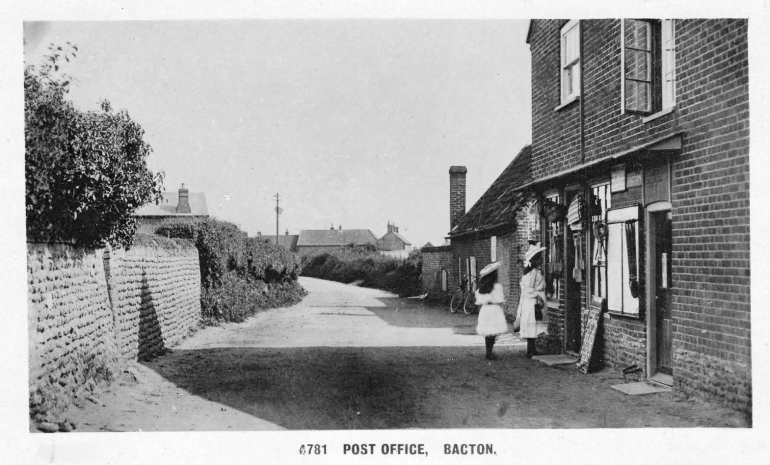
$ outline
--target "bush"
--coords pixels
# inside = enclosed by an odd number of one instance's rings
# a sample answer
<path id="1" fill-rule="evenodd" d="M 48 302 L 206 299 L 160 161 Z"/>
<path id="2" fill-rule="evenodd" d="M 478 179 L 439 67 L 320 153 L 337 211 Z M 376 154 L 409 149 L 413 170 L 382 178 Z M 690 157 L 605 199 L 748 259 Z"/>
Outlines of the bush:
<path id="1" fill-rule="evenodd" d="M 374 247 L 349 245 L 335 250 L 330 250 L 302 257 L 302 276 L 312 277 L 345 283 L 350 283 L 360 281 L 361 285 L 390 291 L 403 295 L 417 295 L 420 291 L 420 280 L 422 261 L 421 252 L 417 250 L 412 252 L 406 260 L 402 260 L 382 255 Z"/>
<path id="2" fill-rule="evenodd" d="M 24 69 L 25 128 L 26 227 L 28 240 L 43 242 L 71 242 L 85 247 L 96 248 L 109 244 L 115 247 L 130 247 L 134 240 L 136 221 L 132 214 L 141 205 L 161 199 L 163 173 L 153 174 L 147 166 L 146 160 L 152 150 L 143 140 L 144 131 L 124 110 L 114 114 L 108 101 L 101 102 L 101 111 L 78 111 L 65 97 L 69 89 L 69 78 L 58 73 L 60 58 L 74 57 L 75 53 L 50 46 L 51 54 L 39 70 L 30 65 Z"/>
<path id="3" fill-rule="evenodd" d="M 194 244 L 199 251 L 201 274 L 201 302 L 204 321 L 211 322 L 218 320 L 241 322 L 259 309 L 293 304 L 300 300 L 306 293 L 297 282 L 300 266 L 298 258 L 286 249 L 256 238 L 246 238 L 234 224 L 214 219 L 197 219 L 175 218 L 163 222 L 155 230 L 156 236 L 187 240 Z"/>

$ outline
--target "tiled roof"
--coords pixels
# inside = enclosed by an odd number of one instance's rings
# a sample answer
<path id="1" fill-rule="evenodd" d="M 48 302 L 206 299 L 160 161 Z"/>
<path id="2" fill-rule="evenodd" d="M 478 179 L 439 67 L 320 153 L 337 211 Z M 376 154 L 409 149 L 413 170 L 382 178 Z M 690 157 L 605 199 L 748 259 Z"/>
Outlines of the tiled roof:
<path id="1" fill-rule="evenodd" d="M 332 229 L 326 230 L 302 230 L 299 236 L 297 246 L 338 246 L 347 245 L 352 243 L 358 245 L 369 243 L 376 244 L 377 240 L 373 233 L 367 229 L 350 229 L 346 230 Z"/>
<path id="2" fill-rule="evenodd" d="M 208 216 L 207 204 L 206 202 L 205 193 L 199 192 L 189 192 L 189 197 L 188 202 L 191 209 L 191 213 L 185 214 L 176 213 L 176 208 L 179 200 L 178 191 L 163 192 L 163 198 L 158 205 L 152 203 L 145 205 L 137 210 L 133 216 L 145 216 L 149 217 L 162 216 Z"/>
<path id="3" fill-rule="evenodd" d="M 277 235 L 278 241 L 278 245 L 282 246 L 290 251 L 296 251 L 297 244 L 299 235 Z M 275 236 L 270 237 L 270 241 L 275 241 Z"/>
<path id="4" fill-rule="evenodd" d="M 395 238 L 395 242 L 400 242 L 404 245 L 412 245 L 410 241 L 409 241 L 398 233 L 394 231 L 389 231 L 391 232 L 388 232 L 379 239 L 378 238 L 378 243 L 382 242 L 387 239 Z"/>
<path id="5" fill-rule="evenodd" d="M 453 236 L 473 232 L 504 225 L 515 224 L 516 211 L 527 202 L 527 197 L 525 192 L 513 190 L 530 181 L 531 175 L 530 170 L 531 146 L 527 144 L 517 155 L 502 173 L 472 207 L 460 220 L 456 226 L 448 235 Z"/>

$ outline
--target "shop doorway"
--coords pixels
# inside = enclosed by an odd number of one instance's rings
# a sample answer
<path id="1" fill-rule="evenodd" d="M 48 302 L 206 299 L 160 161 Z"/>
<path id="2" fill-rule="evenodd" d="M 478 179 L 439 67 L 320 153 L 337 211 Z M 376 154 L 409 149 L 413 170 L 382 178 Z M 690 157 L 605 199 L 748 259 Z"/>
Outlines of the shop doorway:
<path id="1" fill-rule="evenodd" d="M 573 222 L 568 213 L 565 223 L 565 236 L 563 240 L 564 244 L 565 258 L 564 276 L 566 285 L 565 302 L 565 352 L 576 354 L 580 352 L 582 341 L 582 291 L 585 263 L 582 221 Z M 579 192 L 568 192 L 566 196 L 566 203 L 571 209 L 576 203 L 582 208 Z"/>
<path id="2" fill-rule="evenodd" d="M 647 271 L 648 333 L 649 337 L 648 350 L 648 372 L 653 379 L 667 384 L 673 384 L 673 352 L 672 348 L 673 332 L 673 323 L 671 315 L 670 291 L 672 281 L 671 277 L 672 265 L 672 216 L 669 202 L 658 202 L 648 207 L 647 224 L 647 242 L 648 250 Z"/>

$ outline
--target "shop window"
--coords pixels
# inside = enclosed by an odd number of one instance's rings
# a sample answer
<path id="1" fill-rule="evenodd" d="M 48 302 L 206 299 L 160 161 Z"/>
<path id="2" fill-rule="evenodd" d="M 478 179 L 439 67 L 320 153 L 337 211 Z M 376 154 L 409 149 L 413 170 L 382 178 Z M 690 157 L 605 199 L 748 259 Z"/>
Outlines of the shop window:
<path id="1" fill-rule="evenodd" d="M 630 316 L 639 316 L 640 311 L 639 300 L 640 287 L 639 280 L 639 239 L 638 206 L 634 206 L 620 209 L 610 210 L 607 215 L 608 221 L 607 268 L 607 303 L 609 311 Z"/>
<path id="2" fill-rule="evenodd" d="M 591 234 L 592 238 L 591 257 L 591 273 L 592 277 L 591 284 L 592 295 L 601 298 L 607 298 L 607 239 L 608 235 L 607 220 L 607 212 L 611 205 L 610 201 L 609 184 L 603 184 L 591 188 L 591 196 L 589 204 L 591 221 Z"/>
<path id="3" fill-rule="evenodd" d="M 562 250 L 563 234 L 559 209 L 563 209 L 559 194 L 546 197 L 543 207 L 546 221 L 545 230 L 545 234 L 543 270 L 546 281 L 546 294 L 548 299 L 558 301 L 561 297 L 559 282 L 563 272 L 563 257 Z"/>
<path id="4" fill-rule="evenodd" d="M 561 100 L 562 104 L 567 103 L 580 95 L 580 22 L 577 20 L 570 20 L 561 30 Z"/>
<path id="5" fill-rule="evenodd" d="M 671 109 L 675 106 L 675 48 L 674 19 L 657 20 L 626 19 L 622 21 L 621 34 L 623 60 L 623 111 L 649 114 Z"/>

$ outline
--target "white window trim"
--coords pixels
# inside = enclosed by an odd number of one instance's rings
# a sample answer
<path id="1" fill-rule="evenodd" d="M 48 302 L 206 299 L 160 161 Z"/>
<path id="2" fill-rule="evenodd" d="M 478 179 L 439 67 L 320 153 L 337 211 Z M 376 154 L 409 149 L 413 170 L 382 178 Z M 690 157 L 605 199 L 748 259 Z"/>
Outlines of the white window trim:
<path id="1" fill-rule="evenodd" d="M 676 31 L 674 19 L 661 19 L 661 42 L 660 40 L 661 52 L 661 109 L 665 110 L 674 108 L 676 104 L 676 59 L 675 55 L 676 51 Z M 668 70 L 667 57 L 667 53 L 665 48 L 666 38 L 667 24 L 670 24 L 670 38 L 673 56 L 672 63 L 672 69 Z M 672 76 L 672 83 L 673 87 L 671 96 L 666 93 L 665 76 L 669 70 Z"/>
<path id="2" fill-rule="evenodd" d="M 568 21 L 561 29 L 560 36 L 560 69 L 559 73 L 560 85 L 560 102 L 563 102 L 556 110 L 574 101 L 580 96 L 582 84 L 581 59 L 581 41 L 580 20 L 573 20 Z M 578 49 L 577 58 L 569 63 L 564 62 L 565 47 L 564 38 L 566 33 L 571 31 L 573 28 L 577 28 L 577 42 Z M 565 95 L 565 82 L 564 77 L 565 67 L 575 65 L 578 70 L 577 85 L 570 94 Z"/>
<path id="3" fill-rule="evenodd" d="M 622 229 L 617 233 L 621 236 L 613 241 L 614 233 L 617 225 L 622 224 L 627 220 L 639 220 L 639 206 L 633 206 L 612 209 L 607 212 L 607 221 L 610 235 L 607 245 L 607 273 L 608 279 L 607 294 L 608 311 L 614 314 L 636 318 L 641 316 L 640 302 L 639 297 L 626 299 L 628 293 L 626 272 L 627 260 L 625 241 L 625 235 Z M 637 276 L 640 276 L 640 249 L 639 245 L 640 235 L 640 228 L 637 222 L 636 231 L 636 250 Z M 621 261 L 619 266 L 611 264 L 613 249 L 610 244 L 618 242 Z M 618 290 L 610 285 L 610 276 L 615 276 L 611 269 L 615 269 L 616 267 L 620 274 L 619 283 L 622 287 Z M 621 308 L 613 308 L 615 298 L 620 297 Z M 616 281 L 617 277 L 611 280 Z"/>
<path id="4" fill-rule="evenodd" d="M 497 236 L 491 236 L 490 243 L 490 254 L 491 262 L 493 262 L 497 261 Z"/>

